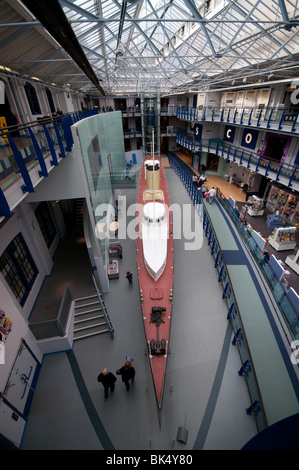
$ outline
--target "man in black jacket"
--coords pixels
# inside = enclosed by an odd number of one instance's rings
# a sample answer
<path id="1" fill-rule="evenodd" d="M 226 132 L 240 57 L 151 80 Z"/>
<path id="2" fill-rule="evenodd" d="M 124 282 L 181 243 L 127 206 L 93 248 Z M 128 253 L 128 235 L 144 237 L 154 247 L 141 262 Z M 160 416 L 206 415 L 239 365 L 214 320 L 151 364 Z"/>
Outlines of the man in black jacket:
<path id="1" fill-rule="evenodd" d="M 104 368 L 102 372 L 99 375 L 97 379 L 98 382 L 101 382 L 104 388 L 104 395 L 107 400 L 108 397 L 108 393 L 110 387 L 110 391 L 113 392 L 115 387 L 115 383 L 117 379 L 111 372 L 109 372 L 107 368 Z"/>
<path id="2" fill-rule="evenodd" d="M 129 380 L 133 380 L 135 376 L 135 370 L 133 366 L 133 360 L 128 360 L 128 358 L 125 362 L 125 365 L 116 371 L 116 374 L 122 376 L 122 380 L 125 384 L 127 390 L 130 390 L 130 387 Z"/>

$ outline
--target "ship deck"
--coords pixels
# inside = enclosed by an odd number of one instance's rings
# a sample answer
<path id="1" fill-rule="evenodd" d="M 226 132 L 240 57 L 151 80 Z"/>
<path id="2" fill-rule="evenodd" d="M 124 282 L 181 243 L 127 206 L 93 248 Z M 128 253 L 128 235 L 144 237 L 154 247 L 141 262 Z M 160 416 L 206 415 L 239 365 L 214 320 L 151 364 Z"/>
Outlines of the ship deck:
<path id="1" fill-rule="evenodd" d="M 169 235 L 167 241 L 167 258 L 165 267 L 159 279 L 155 281 L 146 268 L 143 252 L 143 245 L 140 230 L 142 214 L 140 210 L 138 222 L 139 235 L 136 241 L 137 255 L 138 274 L 145 333 L 145 339 L 149 346 L 151 340 L 157 341 L 157 336 L 160 343 L 163 339 L 166 343 L 166 349 L 165 354 L 156 354 L 152 355 L 149 347 L 149 357 L 159 409 L 162 407 L 164 383 L 166 371 L 172 312 L 173 265 L 173 232 L 171 215 L 169 218 Z M 164 198 L 164 202 L 167 212 L 170 207 L 170 200 L 165 176 L 162 167 L 160 169 L 160 190 L 163 191 Z M 137 202 L 141 206 L 143 202 L 143 194 L 147 188 L 144 170 L 144 165 L 141 171 L 140 180 L 137 198 Z M 159 321 L 159 326 L 151 320 L 152 307 L 160 307 L 164 310 L 161 314 L 161 324 Z"/>
<path id="2" fill-rule="evenodd" d="M 245 379 L 238 376 L 240 360 L 237 348 L 231 345 L 233 335 L 230 324 L 227 320 L 227 309 L 207 241 L 204 236 L 202 248 L 196 251 L 185 251 L 185 243 L 189 241 L 183 237 L 174 239 L 174 273 L 172 318 L 170 347 L 164 391 L 162 414 L 158 412 L 145 341 L 144 328 L 140 307 L 140 298 L 137 277 L 136 242 L 128 238 L 122 241 L 124 257 L 119 261 L 120 277 L 111 281 L 109 294 L 105 294 L 105 301 L 115 332 L 114 340 L 107 335 L 93 337 L 75 342 L 73 350 L 54 355 L 45 356 L 33 401 L 22 445 L 23 450 L 55 449 L 78 450 L 146 450 L 154 452 L 160 450 L 173 451 L 239 449 L 256 434 L 255 418 L 246 414 L 245 410 L 250 403 Z M 106 366 L 114 373 L 123 363 L 127 354 L 133 357 L 136 371 L 135 383 L 128 392 L 118 378 L 114 394 L 105 401 L 102 386 L 96 380 L 98 373 Z M 164 171 L 172 203 L 182 206 L 191 203 L 188 194 L 173 170 L 165 167 Z M 88 257 L 86 253 L 86 268 L 80 256 L 80 274 L 72 280 L 73 289 L 81 294 L 85 282 L 90 283 Z M 136 189 L 123 190 L 128 205 L 136 203 Z M 188 431 L 187 443 L 176 440 L 178 429 L 183 425 Z M 76 261 L 76 253 L 84 248 L 84 244 L 74 243 L 74 256 L 69 257 L 68 270 Z M 127 269 L 133 273 L 133 285 L 129 285 L 125 277 Z M 64 242 L 71 250 L 71 239 L 63 240 L 59 249 L 64 250 Z M 129 216 L 128 223 L 135 217 Z"/>

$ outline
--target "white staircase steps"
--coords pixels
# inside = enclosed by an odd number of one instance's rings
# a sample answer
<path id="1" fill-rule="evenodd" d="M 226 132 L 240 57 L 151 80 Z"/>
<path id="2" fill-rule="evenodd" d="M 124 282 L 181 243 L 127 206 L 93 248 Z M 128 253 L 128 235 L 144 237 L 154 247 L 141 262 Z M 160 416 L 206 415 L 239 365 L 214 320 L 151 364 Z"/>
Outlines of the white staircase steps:
<path id="1" fill-rule="evenodd" d="M 105 307 L 103 300 L 96 294 L 85 297 L 75 299 L 74 329 L 74 340 L 76 340 L 108 332 L 110 332 L 107 323 L 106 317 L 103 311 Z"/>

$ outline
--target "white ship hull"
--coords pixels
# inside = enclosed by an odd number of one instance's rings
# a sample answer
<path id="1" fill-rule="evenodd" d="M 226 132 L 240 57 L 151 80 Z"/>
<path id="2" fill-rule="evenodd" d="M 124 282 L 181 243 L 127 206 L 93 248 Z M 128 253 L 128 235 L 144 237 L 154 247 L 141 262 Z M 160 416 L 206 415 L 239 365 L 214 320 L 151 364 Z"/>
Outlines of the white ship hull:
<path id="1" fill-rule="evenodd" d="M 163 202 L 149 202 L 144 205 L 142 217 L 141 228 L 144 262 L 149 274 L 157 281 L 165 269 L 167 259 L 168 221 L 165 206 Z"/>

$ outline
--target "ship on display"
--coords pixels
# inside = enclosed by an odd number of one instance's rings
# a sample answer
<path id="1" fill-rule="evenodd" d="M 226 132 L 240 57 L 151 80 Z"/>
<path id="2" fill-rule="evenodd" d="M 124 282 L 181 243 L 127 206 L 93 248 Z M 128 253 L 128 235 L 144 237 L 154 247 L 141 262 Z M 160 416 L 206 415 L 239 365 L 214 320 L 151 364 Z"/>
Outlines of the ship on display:
<path id="1" fill-rule="evenodd" d="M 141 171 L 137 202 L 138 212 L 137 218 L 138 222 L 137 253 L 139 284 L 145 332 L 151 368 L 159 410 L 161 411 L 168 353 L 172 310 L 173 266 L 173 237 L 172 220 L 170 212 L 170 201 L 165 177 L 160 158 L 155 155 L 153 150 L 153 155 L 145 157 Z"/>

